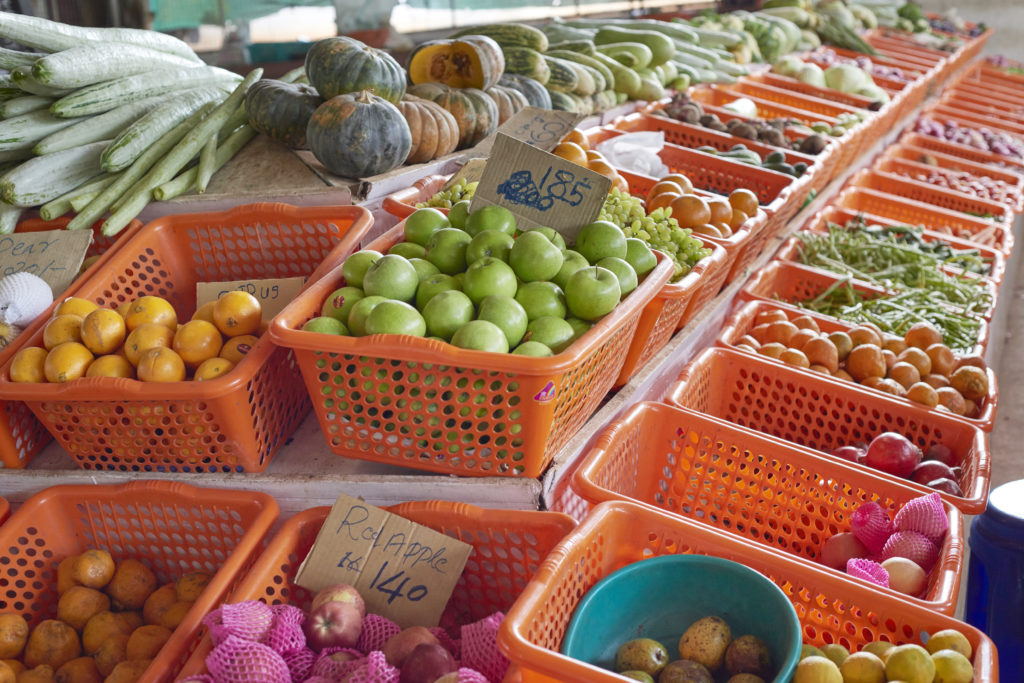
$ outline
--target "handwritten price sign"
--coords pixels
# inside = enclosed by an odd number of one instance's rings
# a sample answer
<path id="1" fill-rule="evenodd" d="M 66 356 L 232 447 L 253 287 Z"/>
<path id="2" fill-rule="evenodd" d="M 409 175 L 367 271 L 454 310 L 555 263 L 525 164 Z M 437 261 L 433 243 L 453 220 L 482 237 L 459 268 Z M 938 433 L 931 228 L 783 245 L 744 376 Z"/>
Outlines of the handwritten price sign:
<path id="1" fill-rule="evenodd" d="M 297 584 L 314 592 L 334 583 L 347 583 L 355 587 L 365 600 L 368 611 L 386 616 L 404 628 L 412 625 L 433 626 L 437 624 L 472 549 L 470 545 L 343 494 L 337 500 L 296 577 Z"/>
<path id="2" fill-rule="evenodd" d="M 516 215 L 517 225 L 520 229 L 541 225 L 550 227 L 559 232 L 571 243 L 582 226 L 597 219 L 611 185 L 610 179 L 584 167 L 565 160 L 508 136 L 499 134 L 471 204 L 471 210 L 494 204 L 507 208 Z"/>
<path id="3" fill-rule="evenodd" d="M 283 310 L 300 292 L 306 281 L 304 277 L 245 280 L 222 282 L 200 282 L 196 283 L 197 293 L 197 308 L 211 301 L 215 301 L 224 294 L 230 291 L 246 291 L 260 301 L 263 320 L 270 320 Z"/>
<path id="4" fill-rule="evenodd" d="M 512 116 L 492 134 L 488 136 L 474 147 L 466 152 L 467 156 L 473 158 L 493 156 L 493 148 L 499 136 L 507 135 L 544 151 L 549 151 L 555 147 L 568 132 L 574 128 L 585 117 L 575 113 L 526 107 Z"/>
<path id="5" fill-rule="evenodd" d="M 52 231 L 17 233 L 0 237 L 0 278 L 19 272 L 28 272 L 38 276 L 49 284 L 55 296 L 60 296 L 76 278 L 93 238 L 92 230 L 56 230 Z"/>

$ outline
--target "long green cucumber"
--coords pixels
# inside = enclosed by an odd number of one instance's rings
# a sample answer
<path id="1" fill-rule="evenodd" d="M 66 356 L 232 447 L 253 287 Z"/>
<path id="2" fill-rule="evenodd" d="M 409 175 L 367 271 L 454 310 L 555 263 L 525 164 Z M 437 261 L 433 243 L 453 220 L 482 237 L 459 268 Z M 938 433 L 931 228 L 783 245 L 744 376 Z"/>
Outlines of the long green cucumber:
<path id="1" fill-rule="evenodd" d="M 64 88 L 56 88 L 39 82 L 31 75 L 31 67 L 22 66 L 11 69 L 11 77 L 17 87 L 24 91 L 35 95 L 56 98 L 69 94 L 73 90 Z"/>
<path id="2" fill-rule="evenodd" d="M 598 91 L 609 89 L 614 89 L 614 76 L 610 69 L 600 61 L 592 57 L 567 50 L 549 50 L 546 54 L 553 57 L 564 59 L 595 70 L 599 72 L 605 82 L 605 87 L 597 87 Z"/>
<path id="3" fill-rule="evenodd" d="M 615 90 L 620 93 L 624 93 L 629 99 L 635 99 L 635 95 L 640 91 L 642 85 L 640 77 L 636 72 L 620 64 L 612 58 L 605 55 L 599 51 L 593 56 L 603 63 L 611 70 L 615 78 Z"/>
<path id="4" fill-rule="evenodd" d="M 74 119 L 59 119 L 72 124 L 40 140 L 34 147 L 34 152 L 38 155 L 47 154 L 91 142 L 114 139 L 129 125 L 161 103 L 177 95 L 165 95 L 127 103 L 97 116 Z"/>
<path id="5" fill-rule="evenodd" d="M 99 156 L 107 142 L 102 141 L 30 159 L 4 175 L 0 183 L 0 195 L 6 203 L 23 207 L 37 206 L 52 200 L 94 178 L 102 173 L 99 164 Z"/>
<path id="6" fill-rule="evenodd" d="M 550 44 L 547 53 L 551 54 L 557 51 L 571 51 L 578 54 L 589 55 L 593 55 L 596 49 L 594 43 L 590 40 L 578 40 L 576 41 L 562 41 Z"/>
<path id="7" fill-rule="evenodd" d="M 228 161 L 250 140 L 255 136 L 256 132 L 249 124 L 240 127 L 218 146 L 213 164 L 214 172 L 218 170 Z M 171 180 L 157 187 L 153 192 L 154 198 L 161 201 L 168 200 L 183 194 L 195 185 L 198 174 L 198 167 L 194 166 Z"/>
<path id="8" fill-rule="evenodd" d="M 21 66 L 31 67 L 35 61 L 44 55 L 37 53 L 24 52 L 5 48 L 0 48 L 0 68 L 8 71 Z"/>
<path id="9" fill-rule="evenodd" d="M 600 29 L 594 37 L 595 45 L 626 42 L 641 43 L 647 46 L 652 51 L 652 59 L 650 65 L 657 65 L 672 58 L 675 52 L 675 47 L 672 39 L 665 35 L 656 31 L 631 29 L 615 26 Z"/>
<path id="10" fill-rule="evenodd" d="M 102 82 L 162 68 L 194 68 L 198 65 L 193 60 L 137 45 L 123 44 L 88 44 L 44 56 L 34 62 L 31 68 L 31 74 L 40 83 L 53 87 L 75 89 Z"/>
<path id="11" fill-rule="evenodd" d="M 645 68 L 652 64 L 653 54 L 649 47 L 641 43 L 612 43 L 596 46 L 597 51 L 607 55 L 623 64 L 622 55 L 628 55 L 632 57 L 633 68 Z"/>
<path id="12" fill-rule="evenodd" d="M 69 126 L 74 121 L 55 117 L 47 110 L 37 110 L 25 114 L 0 121 L 0 151 L 21 150 L 30 150 L 35 144 L 49 135 Z"/>
<path id="13" fill-rule="evenodd" d="M 8 100 L 0 104 L 0 117 L 5 118 L 9 118 L 30 112 L 42 109 L 47 109 L 53 101 L 52 99 L 35 95 L 26 95 Z"/>

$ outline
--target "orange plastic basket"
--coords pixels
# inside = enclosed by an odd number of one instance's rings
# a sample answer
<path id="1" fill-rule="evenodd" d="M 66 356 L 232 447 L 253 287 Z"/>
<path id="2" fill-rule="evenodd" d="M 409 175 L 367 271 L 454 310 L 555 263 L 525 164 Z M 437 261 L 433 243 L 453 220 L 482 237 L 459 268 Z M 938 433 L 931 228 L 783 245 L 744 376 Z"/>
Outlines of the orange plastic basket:
<path id="1" fill-rule="evenodd" d="M 807 125 L 819 121 L 833 125 L 837 122 L 834 117 L 792 107 L 753 95 L 746 95 L 717 86 L 705 84 L 689 88 L 688 95 L 702 105 L 710 105 L 719 108 L 744 96 L 754 102 L 757 107 L 757 117 L 767 119 L 776 118 L 793 119 L 798 120 Z"/>
<path id="2" fill-rule="evenodd" d="M 606 428 L 575 474 L 572 487 L 592 504 L 620 499 L 663 510 L 817 564 L 821 544 L 833 535 L 850 530 L 850 516 L 862 502 L 877 501 L 892 517 L 907 502 L 920 496 L 916 490 L 797 446 L 695 412 L 655 402 L 643 402 Z M 919 599 L 886 588 L 879 590 L 952 616 L 956 608 L 964 550 L 963 518 L 959 510 L 945 502 L 950 525 L 923 596 Z M 835 575 L 859 582 L 842 571 L 826 568 Z"/>
<path id="3" fill-rule="evenodd" d="M 710 241 L 710 238 L 702 237 L 705 247 L 712 248 L 712 254 L 698 263 L 694 268 L 702 268 L 702 277 L 684 312 L 676 325 L 676 332 L 684 327 L 711 301 L 717 296 L 724 286 L 731 271 L 727 258 L 727 252 L 721 245 Z"/>
<path id="4" fill-rule="evenodd" d="M 1020 111 L 1024 103 L 1024 97 L 1020 92 L 1019 87 L 1004 87 L 995 82 L 964 80 L 960 80 L 944 90 L 943 99 L 949 98 L 953 103 L 959 98 L 964 98 L 975 106 L 986 107 L 1000 107 L 1003 115 L 1020 115 Z"/>
<path id="5" fill-rule="evenodd" d="M 780 310 L 791 319 L 799 315 L 810 316 L 822 331 L 829 334 L 838 331 L 847 332 L 855 326 L 830 317 L 803 310 L 797 312 L 788 307 L 761 300 L 753 300 L 740 305 L 723 327 L 716 341 L 716 345 L 726 347 L 741 353 L 750 353 L 737 346 L 743 336 L 750 333 L 754 326 L 754 322 L 758 314 L 767 310 Z M 972 418 L 958 416 L 945 412 L 941 414 L 963 420 L 987 432 L 991 432 L 994 427 L 998 395 L 994 372 L 989 367 L 987 371 L 989 382 L 989 393 L 979 404 L 979 414 Z M 880 394 L 914 407 L 931 412 L 937 412 L 904 398 L 894 396 L 857 384 L 863 390 Z M 765 356 L 758 356 L 769 362 L 791 367 L 781 361 Z"/>
<path id="6" fill-rule="evenodd" d="M 206 489 L 171 481 L 138 481 L 120 485 L 54 486 L 32 496 L 0 529 L 0 545 L 4 550 L 0 563 L 6 566 L 0 583 L 5 589 L 0 598 L 0 610 L 21 613 L 32 628 L 42 620 L 55 618 L 58 598 L 56 587 L 57 566 L 63 559 L 91 548 L 108 549 L 115 560 L 136 559 L 154 571 L 160 585 L 171 581 L 190 571 L 203 571 L 213 575 L 210 582 L 139 680 L 148 683 L 172 681 L 194 647 L 206 612 L 222 602 L 257 557 L 265 537 L 278 516 L 278 504 L 268 495 L 253 491 Z"/>
<path id="7" fill-rule="evenodd" d="M 921 67 L 928 60 L 912 60 L 880 54 L 869 57 L 872 63 L 884 66 L 900 68 L 909 79 L 908 83 L 915 83 L 928 80 L 931 76 L 931 67 Z M 807 55 L 807 60 L 822 64 L 825 58 L 822 53 L 826 50 L 832 51 L 839 57 L 855 60 L 867 56 L 861 53 L 833 46 L 822 47 Z"/>
<path id="8" fill-rule="evenodd" d="M 1024 135 L 1024 124 L 972 111 L 957 104 L 947 104 L 939 100 L 927 107 L 923 114 L 931 118 L 943 121 L 952 120 L 962 125 L 974 127 L 986 127 L 1007 133 L 1018 138 Z"/>
<path id="9" fill-rule="evenodd" d="M 497 612 L 507 612 L 552 548 L 577 526 L 572 518 L 561 513 L 552 512 L 485 509 L 465 504 L 442 501 L 403 503 L 386 509 L 393 513 L 472 545 L 473 549 L 441 618 L 440 626 L 450 630 L 483 619 Z M 232 603 L 247 600 L 258 600 L 273 605 L 290 603 L 308 611 L 313 595 L 293 582 L 296 571 L 310 550 L 329 512 L 330 507 L 315 507 L 299 513 L 285 522 L 242 581 L 224 602 Z M 204 636 L 182 671 L 182 677 L 206 673 L 205 658 L 212 649 L 210 639 Z"/>
<path id="10" fill-rule="evenodd" d="M 930 634 L 950 627 L 962 632 L 972 644 L 975 681 L 999 681 L 996 647 L 981 631 L 948 616 L 833 574 L 828 570 L 680 517 L 633 503 L 618 501 L 601 504 L 552 551 L 499 628 L 499 644 L 513 662 L 520 665 L 523 683 L 611 683 L 624 680 L 615 673 L 569 658 L 559 652 L 567 626 L 580 600 L 597 581 L 624 566 L 656 556 L 672 554 L 697 554 L 718 556 L 750 567 L 772 580 L 785 592 L 800 618 L 804 640 L 815 646 L 837 642 L 854 651 L 868 642 L 881 640 L 898 643 L 920 643 Z"/>
<path id="11" fill-rule="evenodd" d="M 617 379 L 643 308 L 656 296 L 673 272 L 671 261 L 657 251 L 658 265 L 622 303 L 563 352 L 545 359 L 462 349 L 440 341 L 400 335 L 374 335 L 361 338 L 323 335 L 301 330 L 303 324 L 319 313 L 324 298 L 343 283 L 340 266 L 301 293 L 270 325 L 273 342 L 293 351 L 330 449 L 338 455 L 438 472 L 466 475 L 539 477 L 555 454 L 587 420 Z M 383 252 L 402 239 L 404 226 L 401 222 L 368 247 Z"/>
<path id="12" fill-rule="evenodd" d="M 789 87 L 788 83 L 784 85 L 776 82 L 769 82 L 761 78 L 756 77 L 741 79 L 724 87 L 729 92 L 739 93 L 743 96 L 754 96 L 761 99 L 782 104 L 795 109 L 833 118 L 845 113 L 856 113 L 862 109 L 866 109 L 870 101 L 865 97 L 863 103 L 844 102 L 837 99 L 823 96 L 824 88 L 810 91 Z"/>
<path id="13" fill-rule="evenodd" d="M 786 90 L 801 94 L 813 99 L 822 100 L 847 107 L 852 110 L 861 109 L 869 109 L 874 101 L 868 97 L 806 83 L 794 78 L 769 71 L 747 75 L 739 82 L 744 83 L 755 83 L 780 90 Z"/>
<path id="14" fill-rule="evenodd" d="M 0 498 L 0 526 L 5 521 L 6 521 L 10 514 L 10 506 L 7 500 L 1 497 Z"/>
<path id="15" fill-rule="evenodd" d="M 935 137 L 914 132 L 909 130 L 900 137 L 901 142 L 932 151 L 939 152 L 979 164 L 992 166 L 997 170 L 1008 172 L 1018 175 L 1024 176 L 1024 167 L 1007 157 L 983 150 L 957 143 L 948 142 Z"/>
<path id="16" fill-rule="evenodd" d="M 977 514 L 985 509 L 990 480 L 991 458 L 986 434 L 964 420 L 927 410 L 812 372 L 804 372 L 727 348 L 709 348 L 687 365 L 665 399 L 669 404 L 697 411 L 828 454 L 836 448 L 860 441 L 867 443 L 885 431 L 898 431 L 923 449 L 935 444 L 944 444 L 960 457 L 962 498 L 941 492 L 942 497 L 964 513 Z M 849 463 L 850 467 L 872 472 L 878 477 L 892 479 L 923 494 L 935 491 L 909 480 L 902 480 L 859 464 Z"/>
<path id="17" fill-rule="evenodd" d="M 45 445 L 49 443 L 50 435 L 24 402 L 16 400 L 0 401 L 0 466 L 7 468 L 24 468 Z M 93 240 L 87 250 L 86 257 L 99 257 L 96 261 L 84 270 L 64 292 L 56 293 L 54 305 L 50 307 L 35 321 L 22 331 L 22 335 L 27 338 L 45 325 L 57 303 L 75 294 L 79 286 L 106 265 L 115 243 L 122 244 L 138 231 L 142 224 L 137 220 L 132 220 L 119 236 L 111 237 L 104 236 L 101 231 L 102 220 L 93 225 Z M 17 233 L 65 229 L 71 218 L 64 217 L 50 221 L 34 218 L 18 222 Z M 12 358 L 18 347 L 15 342 L 0 351 L 0 364 L 6 363 Z"/>
<path id="18" fill-rule="evenodd" d="M 1019 125 L 1024 122 L 1024 111 L 1018 103 L 992 97 L 987 98 L 960 89 L 955 90 L 946 90 L 938 101 L 945 109 L 952 108 L 974 115 L 990 117 L 1013 124 Z"/>
<path id="19" fill-rule="evenodd" d="M 399 190 L 384 198 L 381 208 L 402 220 L 412 214 L 417 209 L 416 204 L 428 200 L 441 189 L 451 176 L 447 175 L 427 175 L 414 182 L 410 187 Z M 445 208 L 437 209 L 447 215 L 449 209 Z"/>
<path id="20" fill-rule="evenodd" d="M 234 472 L 261 471 L 302 420 L 309 407 L 296 366 L 287 350 L 278 348 L 264 335 L 232 372 L 213 380 L 155 385 L 122 378 L 92 377 L 61 384 L 20 384 L 9 381 L 10 359 L 0 372 L 0 398 L 23 400 L 82 468 L 130 471 Z M 373 222 L 368 211 L 354 206 L 302 208 L 276 204 L 254 204 L 223 212 L 167 216 L 152 222 L 122 245 L 90 279 L 78 287 L 75 294 L 110 308 L 143 295 L 158 295 L 170 301 L 185 321 L 195 310 L 196 282 L 308 276 L 311 283 L 350 254 Z M 16 346 L 42 345 L 42 329 L 19 337 Z"/>
<path id="21" fill-rule="evenodd" d="M 837 207 L 863 213 L 902 224 L 920 226 L 937 233 L 950 235 L 986 246 L 998 249 L 1005 254 L 1009 254 L 1013 247 L 1013 233 L 1003 224 L 950 211 L 937 206 L 909 199 L 902 198 L 872 189 L 852 187 L 844 190 L 832 203 Z"/>

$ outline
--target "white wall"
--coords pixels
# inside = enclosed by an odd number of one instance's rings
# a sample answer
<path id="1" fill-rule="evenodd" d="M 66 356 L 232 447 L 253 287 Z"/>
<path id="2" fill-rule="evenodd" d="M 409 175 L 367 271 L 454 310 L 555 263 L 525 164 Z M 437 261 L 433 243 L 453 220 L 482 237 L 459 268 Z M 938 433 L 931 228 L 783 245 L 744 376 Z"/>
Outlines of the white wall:
<path id="1" fill-rule="evenodd" d="M 1011 58 L 1024 61 L 1024 3 L 1019 0 L 915 0 L 924 9 L 930 11 L 945 11 L 951 8 L 956 8 L 960 16 L 969 21 L 982 22 L 996 29 L 986 46 L 985 53 L 990 54 L 1003 54 Z"/>

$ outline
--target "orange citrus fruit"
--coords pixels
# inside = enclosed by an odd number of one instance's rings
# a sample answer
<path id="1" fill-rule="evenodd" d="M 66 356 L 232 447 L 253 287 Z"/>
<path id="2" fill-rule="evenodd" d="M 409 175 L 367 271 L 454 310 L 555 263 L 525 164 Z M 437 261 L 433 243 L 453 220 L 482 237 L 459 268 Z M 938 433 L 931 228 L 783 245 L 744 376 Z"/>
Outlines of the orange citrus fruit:
<path id="1" fill-rule="evenodd" d="M 561 141 L 562 142 L 569 142 L 574 143 L 586 150 L 589 146 L 586 136 L 584 136 L 581 130 L 574 128 L 567 133 Z"/>
<path id="2" fill-rule="evenodd" d="M 25 619 L 19 614 L 9 612 L 0 614 L 0 658 L 9 659 L 18 657 L 22 651 L 29 635 L 29 628 Z"/>
<path id="3" fill-rule="evenodd" d="M 733 208 L 741 211 L 750 216 L 755 215 L 759 206 L 759 201 L 757 195 L 750 190 L 743 188 L 738 188 L 729 195 L 728 201 Z"/>
<path id="4" fill-rule="evenodd" d="M 125 320 L 116 311 L 109 309 L 98 309 L 86 315 L 81 324 L 81 341 L 92 352 L 97 356 L 113 353 L 121 346 L 127 333 Z"/>
<path id="5" fill-rule="evenodd" d="M 134 683 L 140 679 L 149 667 L 152 659 L 143 659 L 141 660 L 127 660 L 117 664 L 106 679 L 104 683 Z"/>
<path id="6" fill-rule="evenodd" d="M 75 585 L 79 585 L 74 576 L 74 568 L 79 555 L 73 555 L 65 558 L 58 564 L 57 573 L 57 593 L 61 595 Z"/>
<path id="7" fill-rule="evenodd" d="M 678 184 L 672 181 L 662 180 L 654 184 L 648 192 L 648 197 L 652 198 L 664 193 L 672 193 L 676 195 L 680 195 L 685 193 L 685 190 Z"/>
<path id="8" fill-rule="evenodd" d="M 603 154 L 595 150 L 589 149 L 585 151 L 588 162 L 595 160 L 607 161 Z"/>
<path id="9" fill-rule="evenodd" d="M 218 357 L 206 360 L 196 369 L 193 378 L 196 381 L 204 381 L 214 379 L 223 375 L 231 371 L 236 364 L 225 358 Z"/>
<path id="10" fill-rule="evenodd" d="M 146 624 L 160 624 L 164 614 L 171 606 L 177 602 L 177 593 L 175 584 L 166 584 L 151 593 L 146 599 L 143 606 L 143 616 Z"/>
<path id="11" fill-rule="evenodd" d="M 115 573 L 115 564 L 109 552 L 102 549 L 89 549 L 77 557 L 73 570 L 73 576 L 76 582 L 84 586 L 92 588 L 102 588 L 107 585 Z"/>
<path id="12" fill-rule="evenodd" d="M 10 373 L 11 381 L 16 382 L 40 383 L 46 381 L 44 366 L 48 353 L 46 349 L 39 347 L 25 347 L 17 352 L 13 358 Z"/>
<path id="13" fill-rule="evenodd" d="M 676 173 L 672 173 L 661 178 L 661 181 L 667 181 L 675 183 L 683 189 L 683 194 L 692 193 L 693 191 L 693 185 L 689 178 L 683 174 Z"/>
<path id="14" fill-rule="evenodd" d="M 174 332 L 166 326 L 155 323 L 145 323 L 131 331 L 124 343 L 124 350 L 127 360 L 133 365 L 138 366 L 142 354 L 149 349 L 161 347 L 169 349 L 173 342 Z"/>
<path id="15" fill-rule="evenodd" d="M 115 310 L 122 318 L 126 318 L 128 314 L 130 308 L 134 302 L 134 300 L 130 300 L 124 302 L 117 306 Z"/>
<path id="16" fill-rule="evenodd" d="M 723 198 L 713 198 L 706 201 L 711 213 L 711 218 L 710 222 L 717 225 L 723 223 L 730 224 L 733 214 L 733 208 L 729 202 Z"/>
<path id="17" fill-rule="evenodd" d="M 711 211 L 706 201 L 701 197 L 694 195 L 683 195 L 674 199 L 671 205 L 673 218 L 675 218 L 681 227 L 695 227 L 710 223 Z"/>
<path id="18" fill-rule="evenodd" d="M 135 368 L 124 356 L 116 354 L 110 354 L 96 358 L 89 367 L 86 377 L 118 377 L 135 379 Z"/>
<path id="19" fill-rule="evenodd" d="M 137 367 L 137 376 L 139 380 L 149 382 L 171 382 L 184 381 L 186 377 L 185 363 L 179 355 L 170 348 L 162 347 L 156 347 L 143 352 Z"/>
<path id="20" fill-rule="evenodd" d="M 214 322 L 213 317 L 213 311 L 216 301 L 211 301 L 200 306 L 192 316 L 191 320 L 204 320 L 208 322 Z"/>
<path id="21" fill-rule="evenodd" d="M 262 308 L 259 300 L 247 292 L 239 291 L 231 291 L 221 296 L 217 301 L 213 309 L 214 322 L 217 328 L 225 335 L 229 337 L 252 334 L 258 330 L 262 321 Z"/>
<path id="22" fill-rule="evenodd" d="M 206 360 L 217 357 L 223 343 L 221 333 L 213 323 L 202 320 L 192 320 L 179 328 L 174 336 L 172 347 L 182 358 L 189 367 L 196 368 Z"/>
<path id="23" fill-rule="evenodd" d="M 115 609 L 121 610 L 132 609 L 141 609 L 150 595 L 156 589 L 157 581 L 156 577 L 151 569 L 137 560 L 127 559 L 118 564 L 113 577 L 106 588 L 106 592 L 114 602 Z"/>
<path id="24" fill-rule="evenodd" d="M 732 229 L 738 228 L 746 222 L 750 217 L 744 212 L 738 209 L 732 208 L 732 214 L 728 223 Z"/>
<path id="25" fill-rule="evenodd" d="M 55 317 L 46 323 L 43 332 L 43 343 L 45 348 L 49 350 L 60 344 L 67 342 L 79 342 L 83 338 L 81 337 L 83 317 L 72 314 L 64 314 Z"/>
<path id="26" fill-rule="evenodd" d="M 44 363 L 44 373 L 48 382 L 61 383 L 85 376 L 89 366 L 93 361 L 93 356 L 85 346 L 77 342 L 66 342 L 51 349 Z"/>
<path id="27" fill-rule="evenodd" d="M 648 214 L 660 208 L 664 209 L 669 208 L 672 202 L 678 197 L 682 196 L 681 194 L 670 192 L 663 192 L 649 199 L 646 204 Z"/>
<path id="28" fill-rule="evenodd" d="M 55 680 L 59 683 L 102 683 L 103 679 L 98 670 L 93 658 L 87 656 L 77 658 L 66 663 L 57 670 L 55 674 Z"/>
<path id="29" fill-rule="evenodd" d="M 126 646 L 126 659 L 145 659 L 154 657 L 170 637 L 172 633 L 169 629 L 159 625 L 143 625 L 136 629 L 130 636 Z"/>
<path id="30" fill-rule="evenodd" d="M 77 297 L 69 297 L 61 302 L 55 309 L 53 313 L 53 317 L 66 314 L 77 315 L 84 318 L 87 315 L 98 308 L 98 305 L 93 302 L 83 298 Z"/>
<path id="31" fill-rule="evenodd" d="M 110 610 L 110 600 L 108 596 L 98 590 L 79 585 L 72 587 L 59 598 L 57 609 L 57 617 L 80 632 L 91 618 L 97 614 Z"/>
<path id="32" fill-rule="evenodd" d="M 16 683 L 18 672 L 5 661 L 0 660 L 0 683 Z"/>
<path id="33" fill-rule="evenodd" d="M 42 664 L 57 668 L 67 662 L 80 656 L 82 650 L 78 635 L 71 626 L 61 621 L 52 619 L 40 622 L 32 631 L 25 648 L 23 661 L 26 667 L 33 668 Z"/>
<path id="34" fill-rule="evenodd" d="M 220 357 L 228 360 L 237 365 L 251 350 L 258 341 L 258 338 L 252 335 L 245 335 L 229 339 L 223 346 L 220 353 Z"/>
<path id="35" fill-rule="evenodd" d="M 586 151 L 579 145 L 574 142 L 560 142 L 552 151 L 553 154 L 563 159 L 579 165 L 586 166 L 588 161 Z"/>
<path id="36" fill-rule="evenodd" d="M 588 162 L 587 166 L 591 170 L 613 180 L 618 176 L 618 171 L 605 161 L 600 159 L 596 159 Z"/>
<path id="37" fill-rule="evenodd" d="M 129 308 L 125 320 L 128 330 L 131 331 L 144 324 L 153 323 L 166 326 L 173 331 L 177 326 L 177 315 L 173 306 L 166 300 L 159 297 L 147 295 L 135 300 Z"/>
<path id="38" fill-rule="evenodd" d="M 104 676 L 108 676 L 119 663 L 126 660 L 126 647 L 130 636 L 126 634 L 114 634 L 106 638 L 99 646 L 93 655 L 98 670 Z"/>
<path id="39" fill-rule="evenodd" d="M 126 616 L 132 613 L 115 613 L 107 611 L 93 616 L 87 623 L 82 633 L 82 643 L 86 654 L 95 654 L 105 640 L 114 635 L 123 635 L 127 637 L 139 624 L 133 622 Z"/>

